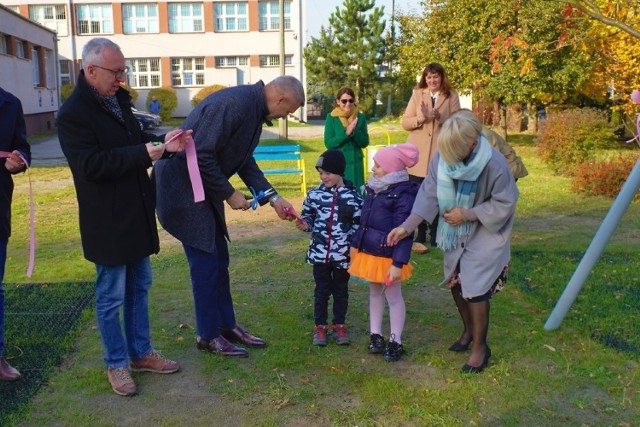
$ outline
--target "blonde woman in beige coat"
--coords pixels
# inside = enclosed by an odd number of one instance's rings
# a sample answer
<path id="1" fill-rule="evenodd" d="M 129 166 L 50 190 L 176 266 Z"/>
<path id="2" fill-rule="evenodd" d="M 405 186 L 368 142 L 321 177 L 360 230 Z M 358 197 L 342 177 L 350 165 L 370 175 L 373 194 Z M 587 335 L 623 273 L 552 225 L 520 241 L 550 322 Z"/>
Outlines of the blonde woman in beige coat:
<path id="1" fill-rule="evenodd" d="M 428 172 L 428 166 L 437 148 L 437 140 L 441 126 L 451 115 L 460 109 L 460 103 L 458 93 L 452 89 L 444 69 L 439 63 L 430 63 L 424 68 L 419 82 L 413 92 L 402 119 L 402 125 L 404 129 L 410 131 L 407 141 L 417 146 L 419 150 L 419 162 L 413 167 L 408 169 L 411 181 L 422 182 Z M 426 245 L 426 224 L 422 224 L 417 231 L 412 250 L 419 253 L 425 253 L 429 249 Z M 431 246 L 435 246 L 435 239 L 437 224 L 437 219 L 431 226 Z"/>

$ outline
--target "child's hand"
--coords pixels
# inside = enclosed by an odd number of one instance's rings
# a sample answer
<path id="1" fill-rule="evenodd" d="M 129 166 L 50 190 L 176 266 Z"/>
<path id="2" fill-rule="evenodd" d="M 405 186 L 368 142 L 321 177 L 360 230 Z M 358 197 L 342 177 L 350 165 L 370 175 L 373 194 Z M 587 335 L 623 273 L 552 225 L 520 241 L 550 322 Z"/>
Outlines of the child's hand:
<path id="1" fill-rule="evenodd" d="M 394 284 L 400 279 L 401 275 L 401 269 L 398 267 L 392 265 L 389 270 L 387 275 L 387 279 L 386 280 L 385 285 L 390 286 Z"/>
<path id="2" fill-rule="evenodd" d="M 296 223 L 297 228 L 303 231 L 307 231 L 309 229 L 309 225 L 303 220 L 297 220 Z"/>
<path id="3" fill-rule="evenodd" d="M 396 245 L 399 241 L 405 238 L 409 235 L 405 229 L 401 227 L 396 227 L 390 231 L 387 237 L 387 244 L 388 246 L 392 246 Z"/>

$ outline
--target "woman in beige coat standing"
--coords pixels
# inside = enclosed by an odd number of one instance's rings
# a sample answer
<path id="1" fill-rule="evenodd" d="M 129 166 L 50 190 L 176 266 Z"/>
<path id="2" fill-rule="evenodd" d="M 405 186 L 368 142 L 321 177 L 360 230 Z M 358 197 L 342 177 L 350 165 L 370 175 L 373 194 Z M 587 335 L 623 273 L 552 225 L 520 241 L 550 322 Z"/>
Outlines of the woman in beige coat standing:
<path id="1" fill-rule="evenodd" d="M 414 167 L 408 169 L 410 179 L 421 183 L 428 173 L 428 166 L 437 148 L 437 140 L 441 126 L 451 115 L 460 109 L 460 103 L 458 93 L 452 89 L 444 69 L 439 63 L 430 63 L 425 68 L 418 83 L 413 92 L 402 119 L 402 125 L 404 129 L 410 131 L 407 141 L 417 146 L 419 150 L 419 161 Z M 426 224 L 422 224 L 417 231 L 412 250 L 419 253 L 427 252 L 426 239 Z M 435 237 L 437 226 L 437 219 L 431 226 L 430 232 L 431 238 L 431 245 L 435 247 Z"/>

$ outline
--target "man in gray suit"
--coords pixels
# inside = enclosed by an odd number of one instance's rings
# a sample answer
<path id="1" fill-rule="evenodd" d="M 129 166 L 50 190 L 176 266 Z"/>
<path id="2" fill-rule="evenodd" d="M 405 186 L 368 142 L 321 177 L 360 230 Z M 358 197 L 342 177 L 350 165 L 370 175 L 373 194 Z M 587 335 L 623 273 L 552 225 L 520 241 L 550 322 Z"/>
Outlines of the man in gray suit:
<path id="1" fill-rule="evenodd" d="M 204 189 L 205 201 L 194 202 L 185 154 L 179 152 L 173 162 L 158 161 L 154 169 L 154 176 L 158 190 L 157 211 L 161 225 L 182 243 L 189 263 L 194 301 L 197 331 L 196 345 L 198 349 L 227 356 L 244 357 L 249 355 L 245 348 L 234 345 L 233 342 L 252 347 L 265 347 L 267 342 L 252 335 L 237 325 L 230 291 L 228 238 L 224 209 L 224 201 L 233 209 L 247 210 L 250 205 L 244 194 L 235 189 L 229 180 L 236 172 L 247 186 L 255 190 L 261 207 L 269 202 L 281 219 L 290 219 L 287 211 L 292 205 L 281 197 L 266 179 L 253 158 L 253 153 L 259 142 L 263 124 L 271 125 L 270 120 L 286 117 L 305 104 L 304 90 L 300 81 L 290 76 L 280 76 L 266 85 L 261 81 L 255 84 L 228 88 L 209 95 L 191 112 L 183 124 L 183 128 L 192 130 L 197 152 L 198 165 Z"/>

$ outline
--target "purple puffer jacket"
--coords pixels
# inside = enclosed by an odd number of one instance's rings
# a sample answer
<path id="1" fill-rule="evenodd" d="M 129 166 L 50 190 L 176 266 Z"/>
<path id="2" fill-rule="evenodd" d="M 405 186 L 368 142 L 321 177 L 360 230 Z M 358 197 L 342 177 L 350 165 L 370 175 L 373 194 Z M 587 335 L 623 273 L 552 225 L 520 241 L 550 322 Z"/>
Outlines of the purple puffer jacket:
<path id="1" fill-rule="evenodd" d="M 376 194 L 367 186 L 367 195 L 364 201 L 359 227 L 352 238 L 351 246 L 363 252 L 376 256 L 392 258 L 393 265 L 400 268 L 409 262 L 412 243 L 412 236 L 403 239 L 394 246 L 387 246 L 386 241 L 388 233 L 394 228 L 400 225 L 409 216 L 419 187 L 418 183 L 410 181 L 405 181 L 389 186 L 389 188 Z"/>

